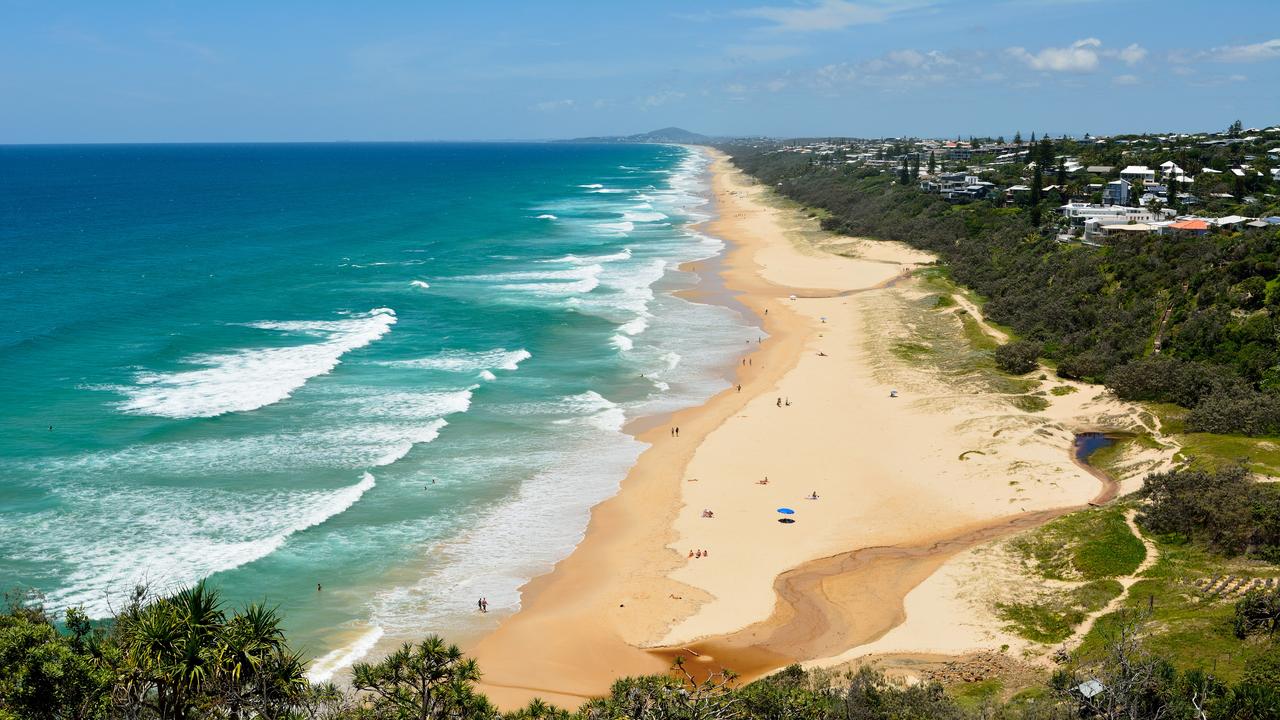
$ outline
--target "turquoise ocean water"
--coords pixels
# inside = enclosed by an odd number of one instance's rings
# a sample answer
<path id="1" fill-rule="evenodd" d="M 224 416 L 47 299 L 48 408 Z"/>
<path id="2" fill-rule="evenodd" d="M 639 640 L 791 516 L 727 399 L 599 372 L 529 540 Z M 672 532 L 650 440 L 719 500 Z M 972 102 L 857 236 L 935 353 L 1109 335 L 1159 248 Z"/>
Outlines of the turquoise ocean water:
<path id="1" fill-rule="evenodd" d="M 611 494 L 643 446 L 620 431 L 626 420 L 697 403 L 727 385 L 725 370 L 757 330 L 735 309 L 687 302 L 671 294 L 696 282 L 677 263 L 714 256 L 723 245 L 689 227 L 709 215 L 704 158 L 679 147 L 505 144 L 278 145 L 0 147 L 0 587 L 32 586 L 55 608 L 78 605 L 101 617 L 139 581 L 163 590 L 209 575 L 233 602 L 264 599 L 284 610 L 294 642 L 319 659 L 320 678 L 383 639 L 409 638 L 475 624 L 475 600 L 486 595 L 493 610 L 515 610 L 523 581 L 547 570 L 581 538 L 590 506 Z"/>

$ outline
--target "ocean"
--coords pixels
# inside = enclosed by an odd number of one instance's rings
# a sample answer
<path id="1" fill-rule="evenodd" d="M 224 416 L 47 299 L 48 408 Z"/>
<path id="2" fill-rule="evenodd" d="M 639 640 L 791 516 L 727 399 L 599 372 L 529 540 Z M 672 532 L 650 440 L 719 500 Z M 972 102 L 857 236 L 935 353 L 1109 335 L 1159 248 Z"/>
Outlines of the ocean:
<path id="1" fill-rule="evenodd" d="M 621 430 L 626 422 L 698 403 L 728 385 L 728 373 L 758 329 L 752 320 L 730 306 L 690 302 L 675 295 L 698 281 L 676 265 L 720 254 L 723 244 L 694 227 L 710 215 L 705 158 L 675 145 L 510 144 L 0 146 L 0 588 L 33 588 L 54 608 L 80 606 L 104 618 L 141 582 L 162 593 L 208 576 L 232 604 L 263 600 L 282 609 L 293 645 L 317 659 L 312 677 L 326 678 L 381 641 L 471 632 L 490 620 L 476 617 L 476 600 L 483 595 L 498 614 L 518 608 L 520 584 L 548 570 L 580 540 L 592 505 L 611 495 L 644 446 Z"/>

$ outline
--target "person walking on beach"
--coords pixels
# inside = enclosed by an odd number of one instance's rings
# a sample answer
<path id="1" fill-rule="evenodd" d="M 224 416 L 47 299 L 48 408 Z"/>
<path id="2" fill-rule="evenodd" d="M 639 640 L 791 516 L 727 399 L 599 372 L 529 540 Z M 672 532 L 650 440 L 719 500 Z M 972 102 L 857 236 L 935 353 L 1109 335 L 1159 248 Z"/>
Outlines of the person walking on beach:
<path id="1" fill-rule="evenodd" d="M 776 406 L 778 407 L 782 407 L 782 398 L 780 397 L 778 398 L 777 399 Z"/>
<path id="2" fill-rule="evenodd" d="M 678 426 L 677 425 L 674 429 L 674 433 L 675 437 L 679 438 L 679 433 L 680 431 Z"/>

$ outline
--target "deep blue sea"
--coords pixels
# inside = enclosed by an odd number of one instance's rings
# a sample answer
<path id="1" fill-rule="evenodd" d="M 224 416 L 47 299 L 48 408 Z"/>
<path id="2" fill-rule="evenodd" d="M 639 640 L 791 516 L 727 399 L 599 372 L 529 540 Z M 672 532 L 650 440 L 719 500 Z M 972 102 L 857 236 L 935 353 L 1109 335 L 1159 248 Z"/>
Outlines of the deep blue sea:
<path id="1" fill-rule="evenodd" d="M 590 507 L 611 494 L 643 446 L 621 431 L 627 420 L 697 403 L 727 385 L 726 370 L 757 330 L 735 309 L 680 300 L 671 293 L 697 281 L 676 264 L 719 254 L 722 244 L 690 227 L 709 216 L 704 158 L 674 146 L 522 144 L 301 144 L 0 147 L 0 588 L 35 587 L 55 609 L 78 604 L 102 618 L 140 581 L 162 592 L 208 575 L 233 603 L 265 599 L 285 612 L 294 644 L 320 660 L 315 675 L 322 678 L 375 643 L 468 626 L 480 595 L 498 612 L 518 607 L 518 586 L 567 554 L 582 535 Z"/>

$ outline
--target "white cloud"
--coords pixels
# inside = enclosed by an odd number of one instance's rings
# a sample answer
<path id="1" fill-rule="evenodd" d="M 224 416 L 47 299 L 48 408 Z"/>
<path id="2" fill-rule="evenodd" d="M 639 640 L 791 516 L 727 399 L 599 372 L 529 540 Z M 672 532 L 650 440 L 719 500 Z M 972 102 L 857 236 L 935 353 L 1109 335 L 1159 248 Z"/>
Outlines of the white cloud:
<path id="1" fill-rule="evenodd" d="M 1115 56 L 1127 65 L 1132 66 L 1142 61 L 1147 56 L 1148 51 L 1139 45 L 1134 43 L 1114 53 Z"/>
<path id="2" fill-rule="evenodd" d="M 1086 38 L 1077 41 L 1067 48 L 1045 48 L 1034 54 L 1021 47 L 1010 48 L 1006 51 L 1008 55 L 1026 64 L 1034 70 L 1061 72 L 1091 72 L 1097 69 L 1099 62 L 1099 54 L 1098 49 L 1102 42 L 1096 38 Z"/>
<path id="3" fill-rule="evenodd" d="M 738 13 L 743 16 L 760 18 L 774 23 L 776 30 L 802 32 L 840 30 L 851 26 L 883 22 L 891 14 L 889 9 L 868 4 L 853 3 L 846 0 L 819 0 L 815 3 L 788 7 L 761 7 L 743 10 Z"/>
<path id="4" fill-rule="evenodd" d="M 857 63 L 841 63 L 824 66 L 815 71 L 812 81 L 820 87 L 855 84 L 901 89 L 907 87 L 944 82 L 957 77 L 956 70 L 962 65 L 956 59 L 936 50 L 924 52 L 913 49 L 896 49 L 882 56 Z M 967 75 L 981 70 L 970 63 Z"/>
<path id="5" fill-rule="evenodd" d="M 559 100 L 548 100 L 537 103 L 533 106 L 535 110 L 542 112 L 553 112 L 558 110 L 571 109 L 576 105 L 575 101 L 571 99 L 563 99 Z"/>
<path id="6" fill-rule="evenodd" d="M 1258 43 L 1217 47 L 1209 51 L 1208 55 L 1210 59 L 1220 62 L 1242 63 L 1263 61 L 1280 57 L 1280 38 Z"/>
<path id="7" fill-rule="evenodd" d="M 1140 79 L 1136 76 L 1131 74 L 1123 74 L 1113 78 L 1113 83 L 1117 85 L 1128 86 L 1137 85 L 1140 83 Z"/>
<path id="8" fill-rule="evenodd" d="M 779 78 L 779 79 L 770 80 L 765 84 L 765 88 L 771 92 L 778 92 L 786 88 L 789 84 L 787 80 Z"/>

